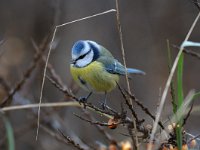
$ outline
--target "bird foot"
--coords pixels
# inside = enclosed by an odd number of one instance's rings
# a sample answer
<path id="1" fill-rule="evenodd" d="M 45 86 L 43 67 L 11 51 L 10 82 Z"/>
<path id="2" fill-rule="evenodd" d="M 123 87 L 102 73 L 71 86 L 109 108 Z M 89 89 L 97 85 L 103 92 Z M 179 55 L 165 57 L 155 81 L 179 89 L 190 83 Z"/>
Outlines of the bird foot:
<path id="1" fill-rule="evenodd" d="M 104 111 L 107 107 L 107 106 L 105 102 L 100 102 L 101 107 Z"/>
<path id="2" fill-rule="evenodd" d="M 80 105 L 83 104 L 85 110 L 86 107 L 87 99 L 87 97 L 80 97 L 78 100 L 78 101 Z"/>
<path id="3" fill-rule="evenodd" d="M 83 103 L 87 102 L 87 97 L 79 97 L 78 101 L 80 102 L 78 103 Z"/>

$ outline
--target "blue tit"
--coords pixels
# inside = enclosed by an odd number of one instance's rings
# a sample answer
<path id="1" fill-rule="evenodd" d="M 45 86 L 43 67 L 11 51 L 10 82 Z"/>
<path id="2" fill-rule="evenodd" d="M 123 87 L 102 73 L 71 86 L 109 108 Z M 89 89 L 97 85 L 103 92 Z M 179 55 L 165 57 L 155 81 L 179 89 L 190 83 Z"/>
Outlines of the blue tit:
<path id="1" fill-rule="evenodd" d="M 79 86 L 86 90 L 90 92 L 88 96 L 83 99 L 87 100 L 92 93 L 95 92 L 105 93 L 105 99 L 106 100 L 106 98 L 107 92 L 109 92 L 115 88 L 117 83 L 118 83 L 120 74 L 121 75 L 123 76 L 127 73 L 131 73 L 144 75 L 145 73 L 143 71 L 136 69 L 128 68 L 126 69 L 118 60 L 114 58 L 110 52 L 105 48 L 97 43 L 93 41 L 87 40 L 82 40 L 78 41 L 73 45 L 71 55 L 72 55 L 72 59 L 70 67 L 70 70 L 74 80 L 79 84 Z M 106 101 L 104 103 L 105 105 Z"/>

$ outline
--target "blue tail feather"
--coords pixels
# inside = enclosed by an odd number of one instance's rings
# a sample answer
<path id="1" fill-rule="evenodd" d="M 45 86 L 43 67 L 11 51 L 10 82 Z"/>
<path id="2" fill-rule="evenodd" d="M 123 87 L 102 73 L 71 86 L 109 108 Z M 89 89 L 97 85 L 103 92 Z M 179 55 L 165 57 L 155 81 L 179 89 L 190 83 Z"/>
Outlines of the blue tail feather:
<path id="1" fill-rule="evenodd" d="M 130 73 L 137 74 L 144 75 L 147 74 L 143 71 L 136 69 L 131 68 L 127 68 L 127 72 Z"/>

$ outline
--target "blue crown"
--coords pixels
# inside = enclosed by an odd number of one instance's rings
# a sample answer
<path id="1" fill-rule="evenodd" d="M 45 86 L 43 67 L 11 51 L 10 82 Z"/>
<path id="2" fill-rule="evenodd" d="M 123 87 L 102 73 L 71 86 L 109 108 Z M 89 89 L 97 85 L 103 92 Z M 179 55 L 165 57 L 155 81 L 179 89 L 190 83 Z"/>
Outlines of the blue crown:
<path id="1" fill-rule="evenodd" d="M 79 54 L 82 49 L 84 49 L 85 45 L 83 41 L 79 40 L 81 41 L 78 41 L 73 45 L 72 50 L 74 54 Z"/>

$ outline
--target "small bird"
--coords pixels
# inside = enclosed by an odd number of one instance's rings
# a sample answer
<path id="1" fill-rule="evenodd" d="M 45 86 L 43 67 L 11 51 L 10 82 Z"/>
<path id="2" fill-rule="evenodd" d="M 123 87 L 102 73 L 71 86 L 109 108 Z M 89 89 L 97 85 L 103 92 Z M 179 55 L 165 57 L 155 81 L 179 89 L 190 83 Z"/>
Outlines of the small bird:
<path id="1" fill-rule="evenodd" d="M 129 68 L 125 68 L 118 60 L 114 58 L 110 52 L 105 48 L 97 43 L 93 41 L 87 40 L 80 40 L 75 43 L 72 48 L 72 53 L 71 51 L 72 58 L 70 66 L 70 70 L 74 80 L 79 84 L 79 86 L 88 91 L 89 91 L 89 93 L 86 97 L 82 97 L 80 98 L 80 102 L 85 102 L 90 96 L 93 92 L 104 93 L 105 93 L 105 96 L 103 104 L 104 109 L 106 105 L 107 93 L 114 89 L 119 80 L 119 76 L 121 75 L 123 76 L 127 73 L 131 73 L 144 75 L 146 73 L 142 71 L 137 69 Z"/>

